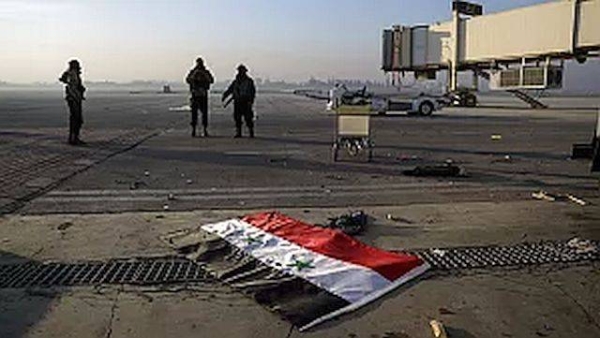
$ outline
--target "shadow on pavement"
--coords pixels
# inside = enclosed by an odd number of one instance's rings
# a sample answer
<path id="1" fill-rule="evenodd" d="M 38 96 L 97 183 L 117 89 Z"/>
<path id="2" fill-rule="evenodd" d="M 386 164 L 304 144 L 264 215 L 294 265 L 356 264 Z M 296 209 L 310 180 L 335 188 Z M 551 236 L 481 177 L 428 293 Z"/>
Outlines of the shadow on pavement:
<path id="1" fill-rule="evenodd" d="M 43 292 L 30 289 L 0 289 L 0 337 L 5 338 L 22 338 L 39 322 L 43 319 L 51 306 L 54 300 L 60 294 L 57 292 L 44 290 Z M 2 265 L 17 264 L 24 264 L 32 261 L 23 257 L 12 254 L 4 251 L 0 251 L 0 269 Z M 5 277 L 0 274 L 0 282 Z"/>

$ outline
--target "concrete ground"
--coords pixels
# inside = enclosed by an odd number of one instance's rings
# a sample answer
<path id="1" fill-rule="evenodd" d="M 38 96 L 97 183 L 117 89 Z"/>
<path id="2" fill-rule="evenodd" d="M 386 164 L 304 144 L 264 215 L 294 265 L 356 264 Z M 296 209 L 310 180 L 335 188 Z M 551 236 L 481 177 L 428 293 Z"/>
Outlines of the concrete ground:
<path id="1" fill-rule="evenodd" d="M 348 162 L 330 163 L 332 117 L 322 112 L 322 103 L 289 95 L 262 95 L 258 102 L 258 139 L 232 140 L 230 115 L 213 100 L 211 131 L 216 137 L 191 139 L 186 125 L 187 113 L 169 110 L 186 104 L 184 95 L 134 95 L 107 93 L 88 99 L 85 134 L 93 142 L 78 155 L 56 164 L 54 172 L 44 171 L 44 158 L 64 152 L 60 137 L 42 137 L 44 141 L 21 142 L 21 135 L 60 133 L 64 109 L 53 93 L 18 93 L 0 103 L 0 119 L 9 123 L 0 130 L 0 151 L 11 156 L 10 166 L 0 166 L 0 182 L 5 185 L 18 179 L 27 182 L 39 175 L 36 194 L 23 194 L 16 189 L 4 189 L 2 199 L 21 202 L 20 207 L 0 217 L 0 262 L 33 261 L 73 261 L 174 254 L 160 239 L 162 235 L 259 210 L 277 210 L 315 224 L 351 209 L 364 209 L 371 221 L 361 240 L 384 249 L 398 249 L 507 244 L 541 240 L 600 239 L 600 196 L 597 179 L 589 174 L 589 162 L 568 160 L 571 143 L 588 142 L 594 129 L 596 99 L 549 99 L 553 110 L 529 111 L 505 97 L 484 97 L 484 107 L 466 110 L 448 109 L 429 119 L 401 115 L 373 118 L 375 157 L 373 163 Z M 428 320 L 439 319 L 451 328 L 450 337 L 598 337 L 600 330 L 600 275 L 597 262 L 576 266 L 546 266 L 520 270 L 473 271 L 446 275 L 430 275 L 364 309 L 302 334 L 251 300 L 223 286 L 213 284 L 163 288 L 112 287 L 59 289 L 0 290 L 0 337 L 353 337 L 431 337 Z M 73 161 L 89 160 L 100 147 L 94 139 L 134 131 L 155 135 L 129 150 L 95 156 L 85 169 L 72 165 Z M 467 178 L 415 178 L 403 176 L 401 171 L 422 164 L 441 163 L 449 158 L 466 169 Z M 557 193 L 571 193 L 592 203 L 584 207 L 568 202 L 533 201 L 530 193 L 542 189 Z M 28 161 L 19 161 L 15 147 L 32 150 Z M 491 135 L 502 135 L 502 140 L 492 140 Z"/>

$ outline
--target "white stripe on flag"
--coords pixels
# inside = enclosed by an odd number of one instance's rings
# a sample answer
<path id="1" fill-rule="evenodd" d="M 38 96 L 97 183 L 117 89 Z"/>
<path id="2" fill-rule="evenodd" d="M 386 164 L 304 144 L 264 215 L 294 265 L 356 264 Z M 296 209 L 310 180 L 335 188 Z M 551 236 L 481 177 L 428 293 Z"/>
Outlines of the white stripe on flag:
<path id="1" fill-rule="evenodd" d="M 236 247 L 258 260 L 274 269 L 280 270 L 304 279 L 317 286 L 351 303 L 359 302 L 364 304 L 365 299 L 373 300 L 369 295 L 377 294 L 381 291 L 387 290 L 396 283 L 387 279 L 372 269 L 335 259 L 315 252 L 259 229 L 241 220 L 235 219 L 219 223 L 202 226 L 203 230 L 217 235 Z"/>

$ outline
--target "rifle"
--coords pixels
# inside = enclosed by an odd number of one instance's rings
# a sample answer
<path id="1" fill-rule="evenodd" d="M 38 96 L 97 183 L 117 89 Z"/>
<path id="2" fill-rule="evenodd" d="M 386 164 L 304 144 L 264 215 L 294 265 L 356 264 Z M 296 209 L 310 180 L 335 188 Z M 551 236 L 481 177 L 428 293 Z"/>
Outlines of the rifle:
<path id="1" fill-rule="evenodd" d="M 73 97 L 77 100 L 80 101 L 85 100 L 84 94 L 85 90 L 85 86 L 84 88 L 79 81 L 76 85 L 72 84 L 67 74 L 67 72 L 65 72 L 62 77 L 58 80 L 66 85 L 67 92 Z"/>
<path id="2" fill-rule="evenodd" d="M 228 108 L 226 107 L 234 100 L 233 95 L 231 98 L 224 103 L 224 108 Z"/>

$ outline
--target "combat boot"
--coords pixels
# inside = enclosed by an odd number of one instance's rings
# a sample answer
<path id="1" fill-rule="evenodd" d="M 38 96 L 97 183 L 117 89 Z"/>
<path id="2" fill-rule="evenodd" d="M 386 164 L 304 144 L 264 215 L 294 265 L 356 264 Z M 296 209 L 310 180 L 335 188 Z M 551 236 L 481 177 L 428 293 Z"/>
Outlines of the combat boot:
<path id="1" fill-rule="evenodd" d="M 207 137 L 209 137 L 209 134 L 207 130 L 207 127 L 205 127 L 203 128 L 203 132 L 202 136 L 206 138 Z"/>
<path id="2" fill-rule="evenodd" d="M 192 131 L 191 135 L 192 137 L 196 137 L 196 126 L 192 126 Z"/>
<path id="3" fill-rule="evenodd" d="M 255 134 L 254 136 L 254 128 L 249 128 L 249 136 L 250 138 L 254 138 Z"/>

